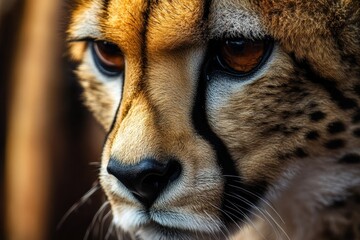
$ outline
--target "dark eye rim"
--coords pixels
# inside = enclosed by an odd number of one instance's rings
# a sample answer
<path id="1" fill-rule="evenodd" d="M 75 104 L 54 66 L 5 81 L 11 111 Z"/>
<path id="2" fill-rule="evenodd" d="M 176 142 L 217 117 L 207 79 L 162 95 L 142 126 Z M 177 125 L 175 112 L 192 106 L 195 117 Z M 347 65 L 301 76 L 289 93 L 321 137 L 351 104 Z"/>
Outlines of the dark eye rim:
<path id="1" fill-rule="evenodd" d="M 257 72 L 266 62 L 271 55 L 273 51 L 274 45 L 274 41 L 272 38 L 268 37 L 263 38 L 258 40 L 263 40 L 265 43 L 265 51 L 260 61 L 259 62 L 251 71 L 247 72 L 239 72 L 230 67 L 222 58 L 219 52 L 220 46 L 219 48 L 220 43 L 226 40 L 242 40 L 247 38 L 238 37 L 240 38 L 230 38 L 224 39 L 217 41 L 216 46 L 216 50 L 214 58 L 215 58 L 216 64 L 215 70 L 226 74 L 235 77 L 245 78 L 250 76 Z"/>
<path id="2" fill-rule="evenodd" d="M 111 67 L 104 65 L 98 56 L 98 55 L 95 48 L 95 44 L 96 42 L 100 42 L 103 40 L 91 40 L 93 41 L 89 41 L 89 44 L 92 56 L 95 63 L 95 64 L 101 73 L 109 77 L 117 77 L 123 74 L 124 70 L 120 71 L 113 67 Z"/>

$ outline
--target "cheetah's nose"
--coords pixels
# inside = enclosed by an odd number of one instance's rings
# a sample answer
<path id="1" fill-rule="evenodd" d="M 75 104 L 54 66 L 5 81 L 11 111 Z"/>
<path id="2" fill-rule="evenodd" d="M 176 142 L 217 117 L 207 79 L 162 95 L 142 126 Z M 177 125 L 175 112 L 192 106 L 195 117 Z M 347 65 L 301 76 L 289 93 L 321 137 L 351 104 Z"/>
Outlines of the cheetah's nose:
<path id="1" fill-rule="evenodd" d="M 134 196 L 146 207 L 150 207 L 163 190 L 180 176 L 181 172 L 181 166 L 179 162 L 173 159 L 169 160 L 164 163 L 152 158 L 145 158 L 135 165 L 124 165 L 112 157 L 109 161 L 107 168 L 108 173 L 114 176 L 131 191 Z"/>

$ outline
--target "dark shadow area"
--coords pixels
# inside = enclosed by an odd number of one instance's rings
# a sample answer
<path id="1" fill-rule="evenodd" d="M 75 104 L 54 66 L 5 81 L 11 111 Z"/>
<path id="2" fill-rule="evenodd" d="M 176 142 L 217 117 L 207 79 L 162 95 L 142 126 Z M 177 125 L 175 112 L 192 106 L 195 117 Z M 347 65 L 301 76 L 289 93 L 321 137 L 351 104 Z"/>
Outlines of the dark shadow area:
<path id="1" fill-rule="evenodd" d="M 8 103 L 11 68 L 14 61 L 14 50 L 18 37 L 19 25 L 22 19 L 24 5 L 22 1 L 17 1 L 11 8 L 1 14 L 0 11 L 0 239 L 5 239 L 5 188 L 4 184 L 5 180 L 5 157 L 6 135 L 7 126 L 6 126 L 8 107 Z M 16 8 L 16 11 L 12 10 Z"/>
<path id="2" fill-rule="evenodd" d="M 59 58 L 63 64 L 59 67 L 63 77 L 59 85 L 57 99 L 59 108 L 54 115 L 54 123 L 52 127 L 55 133 L 51 140 L 51 153 L 49 159 L 51 166 L 51 179 L 50 208 L 48 212 L 50 226 L 47 230 L 48 239 L 80 240 L 88 235 L 87 239 L 105 239 L 106 234 L 112 217 L 109 213 L 109 207 L 104 207 L 103 212 L 96 214 L 105 199 L 101 188 L 72 211 L 59 227 L 61 220 L 72 206 L 81 200 L 84 195 L 92 188 L 97 180 L 100 163 L 101 151 L 105 135 L 104 131 L 82 104 L 81 99 L 81 91 L 73 71 L 76 65 L 68 61 L 65 54 L 66 48 L 64 42 L 62 54 Z M 15 48 L 23 14 L 23 1 L 16 1 L 9 10 L 0 15 L 0 147 L 0 239 L 7 239 L 5 227 L 5 214 L 6 210 L 5 199 L 5 158 L 7 113 L 9 109 L 9 97 L 11 93 L 11 69 L 13 65 Z M 68 13 L 64 12 L 64 21 L 59 24 L 59 35 L 65 43 L 64 30 Z"/>
<path id="3" fill-rule="evenodd" d="M 69 62 L 64 58 L 64 79 L 61 97 L 62 105 L 62 111 L 59 115 L 61 126 L 58 126 L 61 130 L 58 135 L 62 137 L 54 141 L 52 152 L 55 161 L 53 167 L 54 178 L 51 196 L 51 201 L 54 205 L 51 209 L 52 218 L 50 233 L 50 239 L 83 239 L 88 234 L 90 240 L 92 235 L 97 235 L 95 228 L 98 223 L 99 219 L 94 219 L 96 214 L 105 200 L 102 190 L 98 188 L 98 190 L 92 194 L 87 194 L 94 186 L 98 186 L 97 180 L 100 164 L 101 150 L 105 135 L 99 124 L 93 118 L 81 102 L 81 90 L 73 73 L 75 65 Z M 103 228 L 107 228 L 110 223 L 102 223 Z M 105 216 L 100 215 L 102 220 Z M 103 210 L 108 212 L 109 208 Z M 95 237 L 94 239 L 103 239 Z"/>

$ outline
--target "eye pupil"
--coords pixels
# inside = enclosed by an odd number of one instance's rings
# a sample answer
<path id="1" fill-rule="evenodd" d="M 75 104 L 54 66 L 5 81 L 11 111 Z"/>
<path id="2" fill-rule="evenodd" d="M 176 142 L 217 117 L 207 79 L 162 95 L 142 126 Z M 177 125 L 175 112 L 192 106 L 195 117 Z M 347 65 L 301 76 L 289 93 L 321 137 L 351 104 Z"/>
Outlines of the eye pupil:
<path id="1" fill-rule="evenodd" d="M 244 50 L 245 46 L 245 42 L 243 40 L 235 41 L 231 40 L 227 40 L 226 39 L 225 44 L 229 51 L 231 51 L 235 53 L 236 54 L 240 53 Z"/>
<path id="2" fill-rule="evenodd" d="M 111 55 L 117 55 L 121 53 L 120 49 L 114 44 L 106 41 L 96 41 L 96 44 L 101 51 L 106 54 Z"/>
<path id="3" fill-rule="evenodd" d="M 120 49 L 116 44 L 106 41 L 94 41 L 92 45 L 92 48 L 95 61 L 100 71 L 106 75 L 113 76 L 115 76 L 121 74 L 124 70 L 125 64 L 125 60 L 123 55 Z"/>

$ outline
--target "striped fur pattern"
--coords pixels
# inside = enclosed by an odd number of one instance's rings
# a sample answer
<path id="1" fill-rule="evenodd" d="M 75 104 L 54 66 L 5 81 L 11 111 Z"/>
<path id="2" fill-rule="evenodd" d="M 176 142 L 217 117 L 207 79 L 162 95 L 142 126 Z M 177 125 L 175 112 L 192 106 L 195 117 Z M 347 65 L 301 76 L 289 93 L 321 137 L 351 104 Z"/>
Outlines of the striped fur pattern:
<path id="1" fill-rule="evenodd" d="M 69 47 L 72 58 L 80 63 L 77 72 L 84 91 L 84 101 L 108 133 L 103 152 L 100 180 L 112 208 L 113 219 L 115 226 L 137 239 L 268 239 L 315 240 L 336 239 L 341 240 L 360 239 L 360 2 L 356 0 L 282 0 L 77 0 L 72 10 L 71 22 L 68 29 Z M 114 177 L 105 170 L 110 158 L 126 165 L 135 165 L 148 155 L 162 161 L 170 156 L 179 160 L 182 170 L 180 177 L 163 191 L 148 210 Z M 253 39 L 272 38 L 274 46 L 266 62 L 250 75 L 239 77 L 212 70 L 210 63 L 212 42 L 221 39 L 239 37 Z M 125 73 L 115 77 L 106 76 L 98 70 L 89 47 L 93 40 L 105 40 L 118 45 L 125 57 Z"/>

